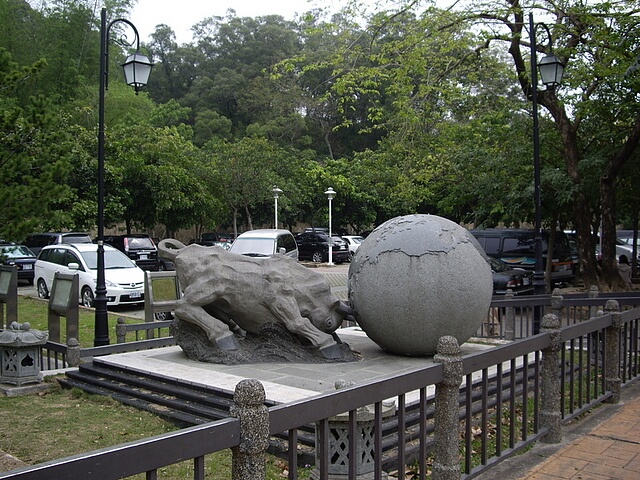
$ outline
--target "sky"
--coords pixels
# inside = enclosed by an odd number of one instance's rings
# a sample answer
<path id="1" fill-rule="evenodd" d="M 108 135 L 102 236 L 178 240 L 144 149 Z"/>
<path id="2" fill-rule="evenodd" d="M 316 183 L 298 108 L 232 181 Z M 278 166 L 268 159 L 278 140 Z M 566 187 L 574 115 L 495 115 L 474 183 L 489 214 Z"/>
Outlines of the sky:
<path id="1" fill-rule="evenodd" d="M 234 9 L 238 17 L 253 17 L 274 14 L 280 15 L 288 19 L 293 19 L 296 13 L 302 13 L 314 8 L 314 4 L 333 7 L 337 10 L 342 2 L 338 0 L 321 0 L 310 3 L 306 0 L 144 0 L 138 0 L 130 19 L 137 29 L 143 41 L 147 41 L 150 35 L 158 24 L 167 24 L 176 34 L 176 39 L 179 44 L 187 43 L 192 41 L 191 26 L 207 17 L 216 16 L 226 16 L 227 9 Z"/>

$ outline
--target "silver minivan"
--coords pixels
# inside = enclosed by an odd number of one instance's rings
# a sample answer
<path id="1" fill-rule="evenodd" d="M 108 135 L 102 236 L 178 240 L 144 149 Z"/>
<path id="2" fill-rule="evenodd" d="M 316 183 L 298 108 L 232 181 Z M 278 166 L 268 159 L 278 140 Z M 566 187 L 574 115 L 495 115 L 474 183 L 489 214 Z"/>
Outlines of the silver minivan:
<path id="1" fill-rule="evenodd" d="M 238 236 L 230 248 L 230 252 L 255 257 L 268 257 L 277 254 L 286 255 L 298 261 L 298 248 L 294 237 L 290 231 L 283 229 L 258 229 L 245 232 Z"/>

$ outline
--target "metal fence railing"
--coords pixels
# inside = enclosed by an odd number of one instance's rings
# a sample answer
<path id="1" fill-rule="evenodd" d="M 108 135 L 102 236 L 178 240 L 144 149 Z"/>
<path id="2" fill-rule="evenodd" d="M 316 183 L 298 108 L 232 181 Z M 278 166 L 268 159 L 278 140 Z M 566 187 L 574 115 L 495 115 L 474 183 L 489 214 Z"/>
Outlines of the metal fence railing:
<path id="1" fill-rule="evenodd" d="M 88 478 L 109 480 L 143 474 L 149 479 L 161 478 L 160 471 L 168 465 L 188 460 L 193 464 L 193 479 L 204 479 L 206 454 L 231 448 L 233 460 L 227 478 L 264 479 L 265 453 L 276 438 L 286 454 L 288 479 L 298 479 L 299 435 L 312 427 L 315 432 L 315 478 L 326 479 L 339 474 L 355 479 L 368 471 L 374 479 L 381 479 L 386 471 L 398 478 L 471 478 L 536 441 L 558 443 L 562 436 L 562 425 L 593 406 L 603 402 L 618 403 L 621 388 L 638 377 L 640 308 L 621 310 L 618 302 L 608 299 L 599 314 L 591 319 L 562 326 L 559 317 L 551 313 L 544 316 L 541 322 L 541 333 L 463 357 L 453 337 L 442 337 L 432 365 L 375 382 L 355 385 L 309 398 L 267 408 L 264 404 L 264 390 L 257 380 L 243 380 L 236 388 L 230 418 L 93 452 L 0 474 L 0 479 Z"/>

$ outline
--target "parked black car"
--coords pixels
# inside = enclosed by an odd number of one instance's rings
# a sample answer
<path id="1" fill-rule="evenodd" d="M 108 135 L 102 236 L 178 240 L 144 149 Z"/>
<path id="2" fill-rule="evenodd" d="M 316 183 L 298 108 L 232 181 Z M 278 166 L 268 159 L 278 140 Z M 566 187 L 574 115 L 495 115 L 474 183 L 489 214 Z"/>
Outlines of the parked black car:
<path id="1" fill-rule="evenodd" d="M 301 233 L 296 236 L 296 242 L 298 245 L 298 258 L 301 260 L 310 260 L 317 263 L 322 262 L 328 262 L 330 240 L 328 234 L 313 232 L 305 232 Z M 349 260 L 349 252 L 347 243 L 339 236 L 331 236 L 332 252 L 332 261 L 336 263 L 342 263 Z"/>
<path id="2" fill-rule="evenodd" d="M 158 251 L 156 246 L 152 239 L 148 235 L 140 234 L 131 234 L 129 235 L 109 235 L 104 237 L 104 242 L 123 252 L 141 268 L 145 270 L 158 270 Z"/>
<path id="3" fill-rule="evenodd" d="M 516 295 L 533 294 L 534 290 L 533 283 L 533 272 L 521 269 L 513 269 L 496 259 L 491 257 L 487 257 L 489 263 L 493 274 L 493 295 L 502 295 L 506 294 L 509 288 Z"/>
<path id="4" fill-rule="evenodd" d="M 36 255 L 27 247 L 23 245 L 18 245 L 10 243 L 0 244 L 0 264 L 11 266 L 15 265 L 18 277 L 18 280 L 26 280 L 29 285 L 32 285 L 34 281 L 34 266 L 36 259 Z"/>

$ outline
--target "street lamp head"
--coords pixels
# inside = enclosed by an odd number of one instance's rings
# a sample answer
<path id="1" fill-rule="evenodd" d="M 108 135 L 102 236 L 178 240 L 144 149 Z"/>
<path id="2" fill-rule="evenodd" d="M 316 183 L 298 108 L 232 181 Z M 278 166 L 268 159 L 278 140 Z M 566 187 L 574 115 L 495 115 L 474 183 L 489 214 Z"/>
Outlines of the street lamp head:
<path id="1" fill-rule="evenodd" d="M 276 198 L 277 199 L 282 192 L 283 194 L 283 190 L 274 185 L 273 189 L 272 190 L 274 198 Z"/>
<path id="2" fill-rule="evenodd" d="M 146 56 L 136 52 L 135 54 L 129 55 L 122 65 L 127 85 L 133 86 L 137 95 L 140 89 L 140 88 L 147 84 L 151 70 L 153 65 Z"/>
<path id="3" fill-rule="evenodd" d="M 564 66 L 562 62 L 552 53 L 548 53 L 538 64 L 538 68 L 540 72 L 542 83 L 549 87 L 554 87 L 560 85 L 562 81 Z"/>
<path id="4" fill-rule="evenodd" d="M 334 198 L 334 197 L 336 193 L 333 189 L 332 187 L 329 187 L 324 193 L 330 201 L 331 200 Z"/>

